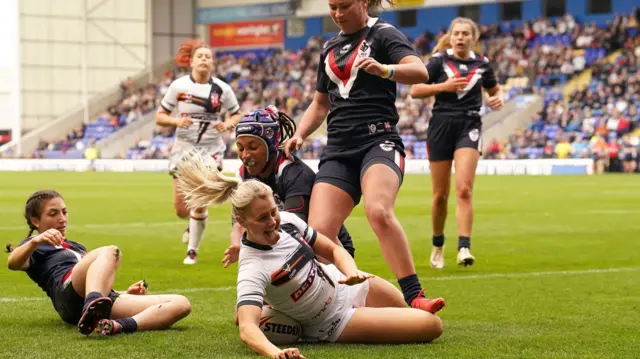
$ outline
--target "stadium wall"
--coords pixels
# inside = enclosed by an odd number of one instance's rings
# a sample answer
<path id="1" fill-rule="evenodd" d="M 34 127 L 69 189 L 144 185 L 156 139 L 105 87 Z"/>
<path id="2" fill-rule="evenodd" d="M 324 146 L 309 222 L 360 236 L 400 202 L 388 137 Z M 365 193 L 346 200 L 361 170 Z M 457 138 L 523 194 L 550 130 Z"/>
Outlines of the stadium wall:
<path id="1" fill-rule="evenodd" d="M 416 26 L 406 27 L 401 26 L 399 22 L 399 13 L 407 9 L 401 9 L 383 12 L 381 18 L 397 27 L 404 33 L 413 38 L 417 37 L 426 30 L 436 33 L 443 27 L 448 27 L 451 20 L 459 15 L 463 8 L 462 6 L 446 6 L 432 7 L 433 2 L 425 1 L 427 7 L 415 8 L 416 12 Z M 303 0 L 298 16 L 305 17 L 303 31 L 296 31 L 293 37 L 288 30 L 285 42 L 285 49 L 297 50 L 304 47 L 310 37 L 315 36 L 331 37 L 336 33 L 326 30 L 333 27 L 329 18 L 326 5 L 324 0 Z M 578 19 L 584 22 L 595 22 L 603 26 L 614 14 L 631 13 L 638 2 L 633 0 L 612 0 L 612 11 L 608 14 L 591 14 L 588 5 L 588 0 L 566 0 L 566 12 L 571 14 Z M 477 21 L 486 25 L 504 22 L 501 16 L 501 5 L 507 1 L 493 2 L 486 2 L 475 4 L 478 8 Z M 544 16 L 544 5 L 548 0 L 523 0 L 521 6 L 521 20 L 515 20 L 511 22 L 518 24 L 526 20 L 533 20 Z M 291 19 L 286 22 L 300 22 L 300 19 Z M 474 2 L 473 0 L 463 0 L 466 4 Z M 449 0 L 449 4 L 458 0 Z M 437 5 L 441 5 L 444 1 L 439 1 Z"/>
<path id="2" fill-rule="evenodd" d="M 18 159 L 0 159 L 0 171 L 68 171 L 81 172 L 91 170 L 103 172 L 166 172 L 168 167 L 168 160 L 134 160 L 100 159 L 94 161 L 81 159 L 75 160 L 59 160 L 37 159 L 28 160 Z M 476 173 L 480 175 L 593 175 L 593 159 L 539 159 L 537 160 L 480 160 Z M 405 165 L 405 173 L 412 174 L 430 174 L 428 160 L 406 160 Z M 236 159 L 224 160 L 224 171 L 236 173 L 242 162 Z M 318 167 L 318 160 L 304 160 L 316 172 Z"/>
<path id="3" fill-rule="evenodd" d="M 20 0 L 20 24 L 22 96 L 22 128 L 29 130 L 47 123 L 83 102 L 84 93 L 91 97 L 111 88 L 127 77 L 144 69 L 149 62 L 148 10 L 146 1 L 109 0 L 101 1 L 67 0 L 62 1 L 42 0 Z"/>

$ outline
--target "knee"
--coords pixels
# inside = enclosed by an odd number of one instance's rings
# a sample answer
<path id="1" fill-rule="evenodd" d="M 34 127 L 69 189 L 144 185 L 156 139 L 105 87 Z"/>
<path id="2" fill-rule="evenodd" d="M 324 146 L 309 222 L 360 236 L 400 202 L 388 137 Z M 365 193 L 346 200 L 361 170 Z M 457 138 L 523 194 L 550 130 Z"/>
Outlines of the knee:
<path id="1" fill-rule="evenodd" d="M 428 321 L 426 321 L 423 331 L 424 336 L 423 339 L 424 341 L 429 342 L 438 339 L 443 333 L 443 324 L 441 319 L 436 315 L 431 315 Z"/>
<path id="2" fill-rule="evenodd" d="M 448 203 L 448 201 L 449 193 L 445 192 L 435 192 L 433 196 L 433 203 L 435 206 L 442 207 L 446 207 Z"/>
<path id="3" fill-rule="evenodd" d="M 365 212 L 367 217 L 369 221 L 373 227 L 387 227 L 391 226 L 395 217 L 392 206 L 385 206 L 381 203 L 375 203 L 370 205 L 365 205 Z"/>
<path id="4" fill-rule="evenodd" d="M 456 191 L 457 199 L 461 201 L 471 201 L 472 197 L 472 186 L 469 184 L 464 183 L 458 186 L 457 185 Z"/>
<path id="5" fill-rule="evenodd" d="M 176 320 L 179 320 L 186 317 L 187 316 L 191 313 L 191 306 L 190 302 L 187 298 L 183 296 L 179 296 L 178 298 L 174 300 L 176 305 Z"/>
<path id="6" fill-rule="evenodd" d="M 122 252 L 118 247 L 114 245 L 110 245 L 110 246 L 103 247 L 102 251 L 101 251 L 100 255 L 112 259 L 116 262 L 119 263 L 122 257 Z"/>
<path id="7" fill-rule="evenodd" d="M 190 214 L 190 212 L 185 206 L 180 204 L 176 204 L 175 206 L 175 210 L 176 214 L 179 218 L 184 219 L 188 218 Z"/>

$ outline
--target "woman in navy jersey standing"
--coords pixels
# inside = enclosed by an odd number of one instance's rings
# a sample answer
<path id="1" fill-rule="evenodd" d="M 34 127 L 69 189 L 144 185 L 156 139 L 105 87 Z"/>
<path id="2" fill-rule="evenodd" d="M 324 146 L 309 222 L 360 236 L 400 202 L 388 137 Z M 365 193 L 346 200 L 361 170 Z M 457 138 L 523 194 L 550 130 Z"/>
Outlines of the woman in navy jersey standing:
<path id="1" fill-rule="evenodd" d="M 394 205 L 404 174 L 404 147 L 396 128 L 398 117 L 396 106 L 396 83 L 413 84 L 427 82 L 428 74 L 423 63 L 405 36 L 385 21 L 370 15 L 382 5 L 382 0 L 328 0 L 330 15 L 341 31 L 325 44 L 319 62 L 316 91 L 312 103 L 305 113 L 294 136 L 285 145 L 285 153 L 292 160 L 294 151 L 300 148 L 305 138 L 311 135 L 327 118 L 328 126 L 328 142 L 322 153 L 310 202 L 309 225 L 335 241 L 341 226 L 362 197 L 367 218 L 378 238 L 385 260 L 396 276 L 408 305 L 434 313 L 440 310 L 445 304 L 443 299 L 427 299 L 417 276 L 407 237 L 394 212 Z"/>
<path id="2" fill-rule="evenodd" d="M 413 86 L 410 96 L 417 98 L 436 97 L 435 103 L 427 134 L 427 147 L 430 164 L 433 191 L 432 210 L 433 246 L 429 264 L 434 268 L 442 268 L 444 264 L 444 228 L 447 215 L 447 205 L 450 189 L 450 181 L 452 166 L 455 162 L 456 214 L 459 234 L 457 264 L 462 265 L 472 265 L 476 259 L 470 254 L 470 241 L 473 218 L 472 193 L 476 170 L 482 148 L 482 125 L 480 111 L 483 100 L 482 87 L 489 95 L 487 103 L 492 110 L 500 110 L 504 104 L 502 91 L 498 84 L 493 70 L 488 59 L 472 50 L 480 36 L 477 25 L 471 20 L 466 18 L 455 18 L 448 31 L 439 41 L 427 66 L 430 78 L 426 83 Z"/>

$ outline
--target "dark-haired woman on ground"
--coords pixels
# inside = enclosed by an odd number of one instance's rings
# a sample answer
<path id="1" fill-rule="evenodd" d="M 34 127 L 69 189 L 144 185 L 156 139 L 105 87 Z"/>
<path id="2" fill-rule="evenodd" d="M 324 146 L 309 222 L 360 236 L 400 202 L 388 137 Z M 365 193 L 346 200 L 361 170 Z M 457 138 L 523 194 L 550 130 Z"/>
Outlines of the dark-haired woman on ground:
<path id="1" fill-rule="evenodd" d="M 130 333 L 141 330 L 165 329 L 188 315 L 191 309 L 190 303 L 186 297 L 179 295 L 147 295 L 146 283 L 142 281 L 135 283 L 123 294 L 114 291 L 112 287 L 122 254 L 119 248 L 115 246 L 102 247 L 89 252 L 82 244 L 68 240 L 65 236 L 68 219 L 67 207 L 61 195 L 55 191 L 47 190 L 34 193 L 27 201 L 25 211 L 25 218 L 30 229 L 28 237 L 16 248 L 12 251 L 8 259 L 8 269 L 25 271 L 32 280 L 46 292 L 59 316 L 66 322 L 77 326 L 81 334 L 88 335 L 95 331 L 103 335 L 113 335 L 121 333 Z"/>
<path id="2" fill-rule="evenodd" d="M 274 106 L 270 106 L 265 109 L 256 110 L 242 118 L 236 130 L 236 142 L 239 158 L 243 164 L 239 170 L 238 175 L 242 180 L 256 179 L 266 184 L 272 189 L 276 203 L 281 211 L 293 213 L 307 223 L 308 218 L 310 197 L 315 179 L 315 172 L 305 163 L 297 158 L 293 161 L 288 160 L 279 146 L 292 136 L 296 128 L 295 122 L 286 114 L 280 111 Z M 231 245 L 227 250 L 223 259 L 225 267 L 237 261 L 240 247 L 240 239 L 245 230 L 239 224 L 234 222 L 231 238 Z M 355 251 L 351 237 L 343 225 L 338 234 L 338 241 L 353 258 Z"/>
<path id="3" fill-rule="evenodd" d="M 315 96 L 300 122 L 296 133 L 285 145 L 285 152 L 290 159 L 303 143 L 326 119 L 328 136 L 327 144 L 322 153 L 310 203 L 308 224 L 335 241 L 342 225 L 362 197 L 366 216 L 378 239 L 385 260 L 397 279 L 408 305 L 435 313 L 445 306 L 443 298 L 427 299 L 417 275 L 407 236 L 395 215 L 394 206 L 404 175 L 404 146 L 396 128 L 399 118 L 395 104 L 397 83 L 414 84 L 426 82 L 429 74 L 407 37 L 391 25 L 373 15 L 380 7 L 382 0 L 328 0 L 329 13 L 341 32 L 325 44 L 319 63 Z"/>
<path id="4" fill-rule="evenodd" d="M 172 176 L 176 166 L 190 150 L 196 149 L 208 160 L 210 165 L 215 166 L 222 170 L 223 158 L 226 147 L 223 137 L 223 132 L 232 130 L 240 119 L 239 106 L 235 94 L 228 84 L 213 76 L 213 52 L 204 42 L 188 40 L 180 46 L 176 59 L 177 66 L 191 68 L 191 73 L 173 81 L 161 102 L 156 114 L 156 123 L 161 126 L 176 127 L 176 140 L 171 150 L 169 172 Z M 182 237 L 183 242 L 188 243 L 187 254 L 182 263 L 189 265 L 196 264 L 198 250 L 206 228 L 208 213 L 206 207 L 190 211 L 185 207 L 183 199 L 176 190 L 174 177 L 174 205 L 176 213 L 180 218 L 189 218 L 189 224 Z M 230 118 L 224 122 L 221 111 L 225 109 Z M 175 109 L 176 117 L 170 116 Z"/>

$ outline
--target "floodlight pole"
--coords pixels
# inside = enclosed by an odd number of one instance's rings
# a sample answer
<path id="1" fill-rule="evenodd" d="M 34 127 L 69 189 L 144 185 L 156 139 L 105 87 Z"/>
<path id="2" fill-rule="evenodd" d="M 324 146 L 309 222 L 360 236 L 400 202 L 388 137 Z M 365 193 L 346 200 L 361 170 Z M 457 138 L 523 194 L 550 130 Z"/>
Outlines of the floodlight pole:
<path id="1" fill-rule="evenodd" d="M 83 14 L 82 18 L 83 30 L 83 35 L 81 55 L 81 80 L 83 111 L 83 123 L 85 124 L 89 123 L 89 100 L 88 77 L 88 16 L 89 12 L 88 7 L 88 0 L 83 0 Z"/>

